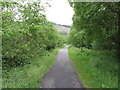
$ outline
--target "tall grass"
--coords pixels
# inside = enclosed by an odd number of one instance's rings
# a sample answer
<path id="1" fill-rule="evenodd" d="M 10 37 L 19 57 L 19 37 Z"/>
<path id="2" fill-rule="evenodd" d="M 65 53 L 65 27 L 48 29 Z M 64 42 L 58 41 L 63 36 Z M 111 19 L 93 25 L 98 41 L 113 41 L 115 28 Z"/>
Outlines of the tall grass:
<path id="1" fill-rule="evenodd" d="M 40 86 L 41 80 L 43 76 L 51 65 L 52 65 L 55 59 L 57 53 L 59 49 L 60 48 L 53 50 L 50 54 L 46 56 L 41 56 L 43 57 L 39 56 L 31 59 L 29 64 L 27 64 L 21 67 L 20 66 L 15 68 L 13 68 L 9 71 L 4 71 L 3 69 L 3 82 L 2 86 L 3 84 L 2 88 L 39 88 Z"/>
<path id="2" fill-rule="evenodd" d="M 82 50 L 84 51 L 79 51 L 81 50 L 77 48 L 69 48 L 69 54 L 73 64 L 79 76 L 83 82 L 84 85 L 88 88 L 118 88 L 118 64 L 116 56 L 113 50 L 111 53 L 110 51 L 99 51 L 87 49 Z"/>

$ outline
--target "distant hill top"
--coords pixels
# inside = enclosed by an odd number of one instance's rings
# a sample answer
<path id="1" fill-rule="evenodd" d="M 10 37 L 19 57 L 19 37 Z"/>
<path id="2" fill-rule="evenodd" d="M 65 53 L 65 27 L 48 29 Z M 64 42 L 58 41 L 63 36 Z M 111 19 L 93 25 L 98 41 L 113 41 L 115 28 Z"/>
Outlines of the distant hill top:
<path id="1" fill-rule="evenodd" d="M 63 35 L 67 35 L 70 31 L 71 26 L 67 25 L 55 24 L 54 23 L 55 28 Z"/>
<path id="2" fill-rule="evenodd" d="M 63 26 L 68 28 L 72 28 L 71 27 L 70 25 L 66 25 L 56 24 L 57 25 Z"/>

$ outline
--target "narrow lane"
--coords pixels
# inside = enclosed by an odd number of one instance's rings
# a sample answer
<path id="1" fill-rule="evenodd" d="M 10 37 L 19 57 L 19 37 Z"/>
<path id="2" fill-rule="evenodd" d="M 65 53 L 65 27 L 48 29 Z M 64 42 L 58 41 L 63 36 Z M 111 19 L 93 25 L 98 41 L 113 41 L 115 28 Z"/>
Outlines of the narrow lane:
<path id="1" fill-rule="evenodd" d="M 52 68 L 50 68 L 50 69 L 43 78 L 43 79 L 42 83 L 41 88 L 84 88 L 84 87 L 81 81 L 78 77 L 75 70 L 74 69 L 69 58 L 68 53 L 68 46 L 64 47 L 66 48 L 61 49 L 58 53 L 57 58 L 56 56 L 56 60 Z"/>

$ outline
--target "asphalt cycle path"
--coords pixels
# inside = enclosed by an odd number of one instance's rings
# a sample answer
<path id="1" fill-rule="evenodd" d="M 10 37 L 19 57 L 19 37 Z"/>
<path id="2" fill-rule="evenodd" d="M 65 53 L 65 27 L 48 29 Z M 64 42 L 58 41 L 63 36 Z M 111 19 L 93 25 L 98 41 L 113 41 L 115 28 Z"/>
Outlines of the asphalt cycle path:
<path id="1" fill-rule="evenodd" d="M 84 85 L 83 85 L 81 80 L 79 78 L 76 72 L 73 67 L 68 54 L 68 48 L 69 46 L 64 47 L 66 48 L 61 49 L 58 53 L 56 57 L 56 60 L 54 64 L 45 75 L 43 78 L 42 83 L 40 88 L 84 88 Z"/>

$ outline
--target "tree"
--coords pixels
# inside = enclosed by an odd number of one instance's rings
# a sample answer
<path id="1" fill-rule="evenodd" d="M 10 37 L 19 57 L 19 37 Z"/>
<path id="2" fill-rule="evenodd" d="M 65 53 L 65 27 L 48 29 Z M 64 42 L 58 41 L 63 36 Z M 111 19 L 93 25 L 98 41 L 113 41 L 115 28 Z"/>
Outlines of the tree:
<path id="1" fill-rule="evenodd" d="M 118 38 L 120 36 L 118 31 L 120 31 L 119 26 L 119 11 L 120 7 L 119 5 L 120 3 L 110 3 L 106 2 L 102 3 L 101 2 L 95 3 L 82 3 L 74 2 L 69 4 L 71 4 L 71 6 L 74 6 L 74 11 L 75 13 L 73 17 L 73 24 L 72 31 L 70 33 L 70 37 L 69 37 L 73 45 L 80 47 L 85 46 L 83 47 L 88 47 L 92 49 L 108 50 L 115 49 L 119 52 L 118 50 L 119 42 L 120 42 Z"/>

